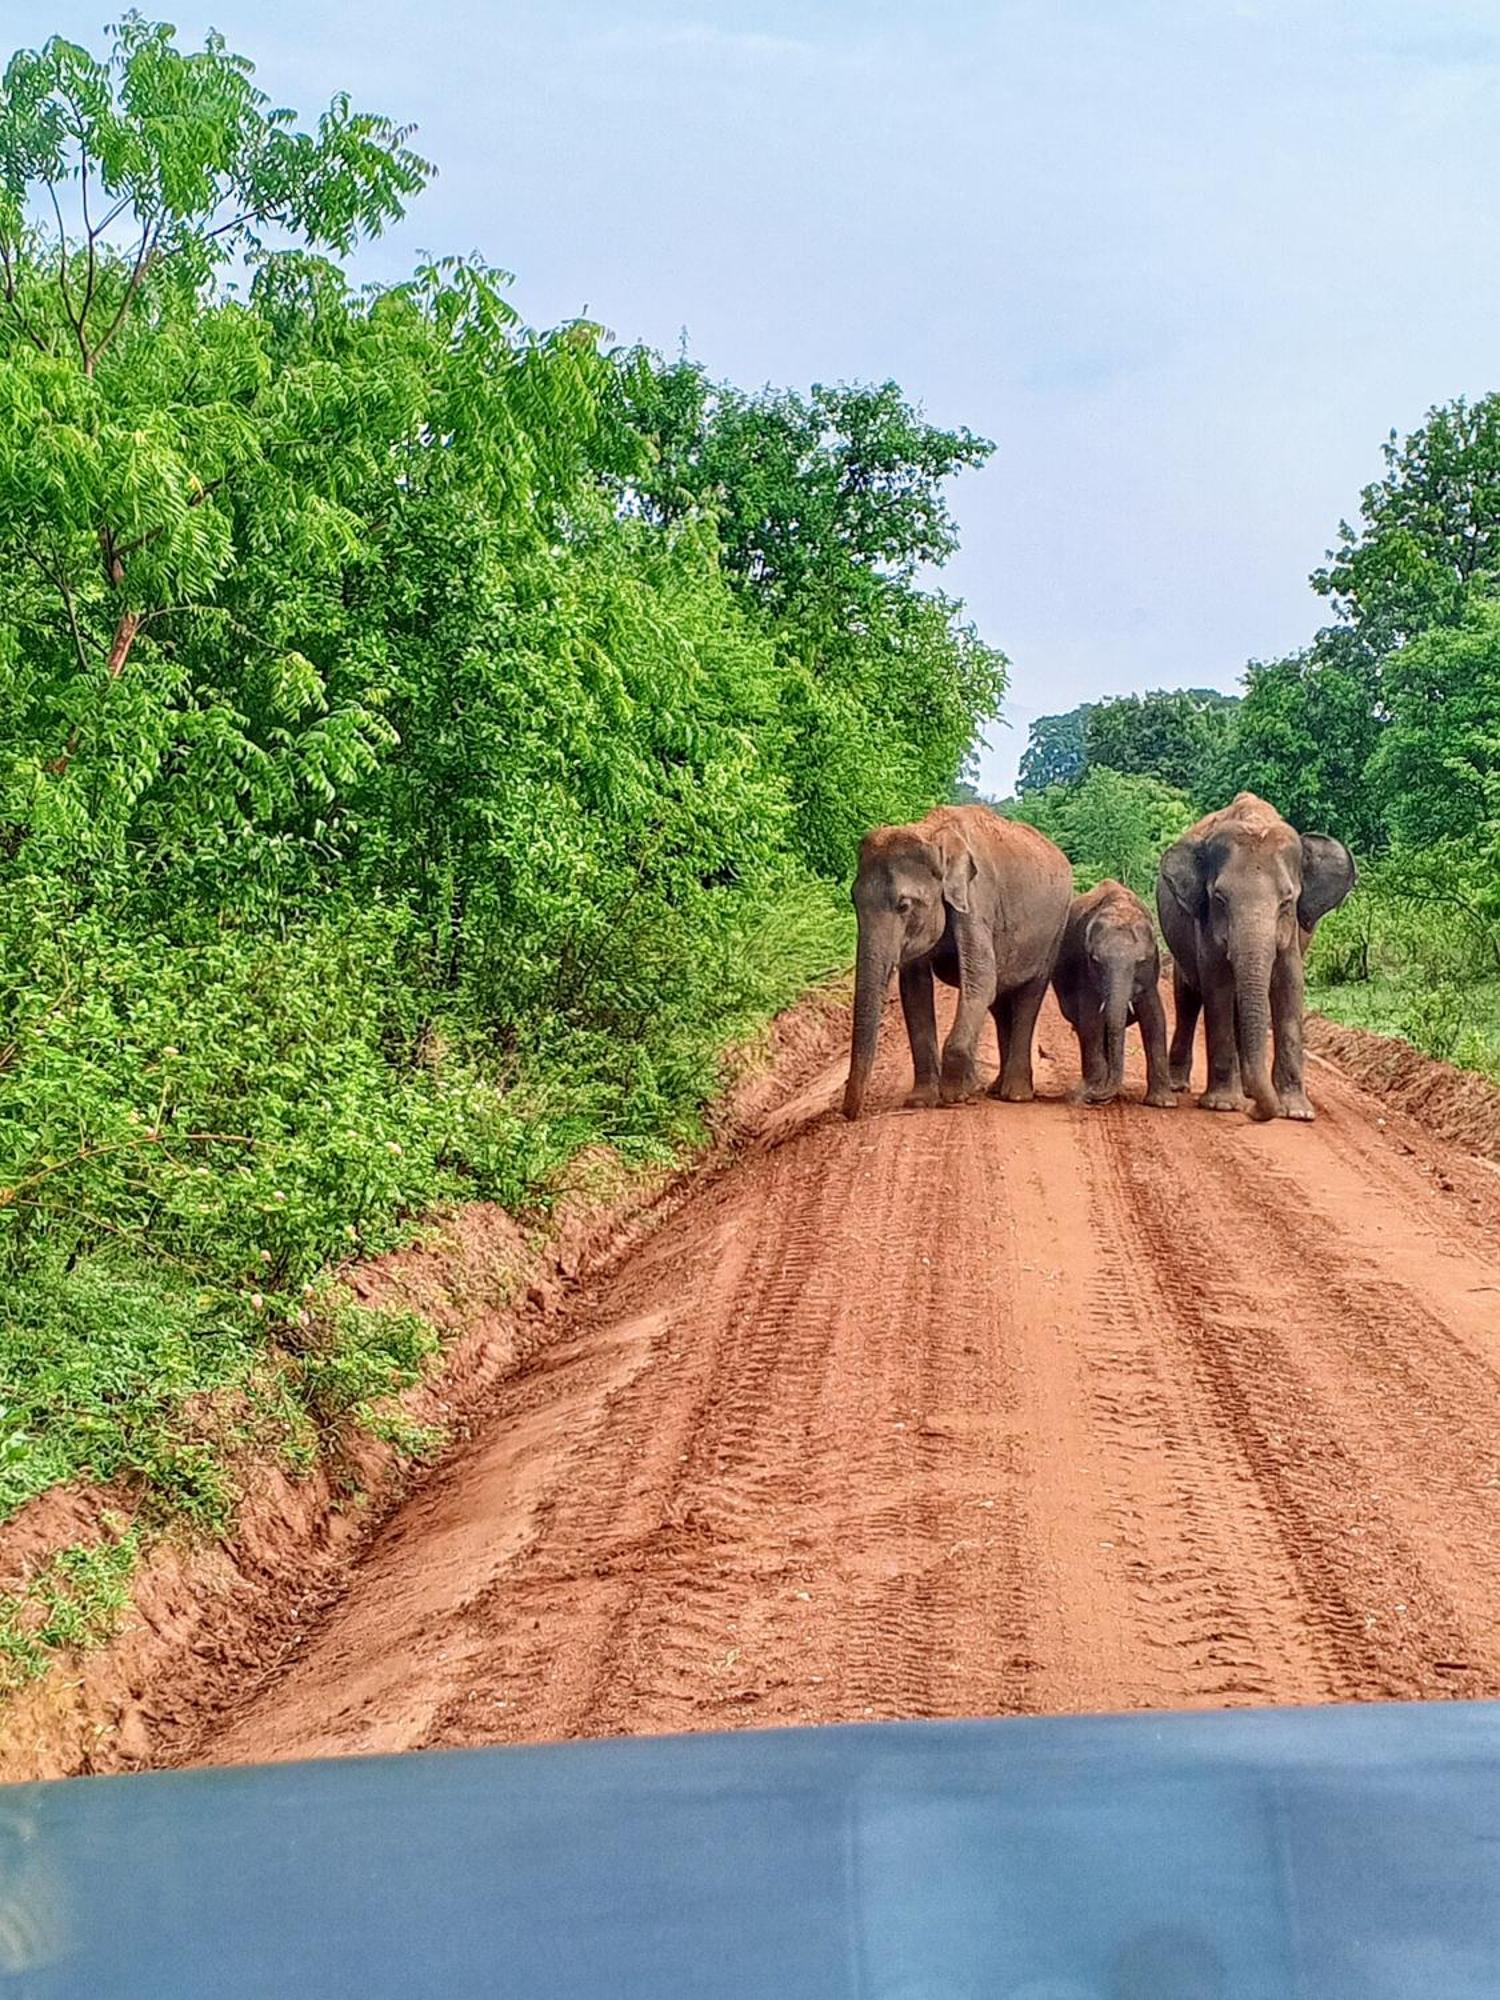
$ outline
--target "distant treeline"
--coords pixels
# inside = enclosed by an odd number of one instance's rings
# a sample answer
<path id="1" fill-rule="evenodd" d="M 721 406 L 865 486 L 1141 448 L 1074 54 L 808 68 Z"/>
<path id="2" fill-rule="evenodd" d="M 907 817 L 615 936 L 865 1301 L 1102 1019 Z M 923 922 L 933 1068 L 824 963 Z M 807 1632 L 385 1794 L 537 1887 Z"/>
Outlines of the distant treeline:
<path id="1" fill-rule="evenodd" d="M 1145 859 L 1158 833 L 1249 788 L 1274 802 L 1298 827 L 1340 835 L 1363 860 L 1363 890 L 1322 931 L 1314 972 L 1339 991 L 1327 1001 L 1347 1017 L 1398 1029 L 1433 1052 L 1500 1074 L 1500 395 L 1436 407 L 1413 435 L 1386 442 L 1384 477 L 1369 486 L 1313 581 L 1334 615 L 1304 650 L 1278 661 L 1250 663 L 1239 700 L 1201 689 L 1131 696 L 1039 719 L 1031 729 L 1014 810 L 1056 832 L 1085 873 L 1150 874 Z"/>

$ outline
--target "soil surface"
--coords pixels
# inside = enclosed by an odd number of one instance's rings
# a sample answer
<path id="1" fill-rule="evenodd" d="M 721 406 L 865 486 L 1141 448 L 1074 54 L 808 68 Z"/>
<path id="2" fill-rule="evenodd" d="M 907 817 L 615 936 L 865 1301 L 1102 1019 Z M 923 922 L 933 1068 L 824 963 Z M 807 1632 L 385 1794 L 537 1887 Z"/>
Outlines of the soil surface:
<path id="1" fill-rule="evenodd" d="M 1500 1176 L 1313 1062 L 1314 1125 L 1061 1101 L 1078 1074 L 1073 1040 L 1050 1003 L 1041 1023 L 1037 1103 L 900 1112 L 910 1072 L 894 1008 L 865 1120 L 848 1126 L 832 1112 L 845 1070 L 840 1057 L 779 1117 L 776 1137 L 695 1189 L 655 1232 L 576 1296 L 551 1337 L 508 1383 L 469 1446 L 378 1533 L 336 1600 L 240 1704 L 180 1737 L 173 1761 L 245 1761 L 553 1738 L 894 1717 L 1500 1695 Z"/>

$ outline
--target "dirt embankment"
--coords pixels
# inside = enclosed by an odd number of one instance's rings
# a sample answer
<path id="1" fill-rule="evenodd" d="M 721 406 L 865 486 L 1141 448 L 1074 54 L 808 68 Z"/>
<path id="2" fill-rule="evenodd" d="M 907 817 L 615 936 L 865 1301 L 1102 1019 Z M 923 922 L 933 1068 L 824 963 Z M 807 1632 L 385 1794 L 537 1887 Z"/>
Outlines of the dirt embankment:
<path id="1" fill-rule="evenodd" d="M 543 1344 L 499 1387 L 468 1447 L 392 1516 L 317 1618 L 304 1618 L 233 1705 L 149 1715 L 158 1760 L 231 1761 L 604 1734 L 883 1717 L 1500 1694 L 1500 1185 L 1492 1172 L 1318 1064 L 1315 1126 L 1062 1102 L 1077 1069 L 1071 1039 L 1050 1007 L 1041 1025 L 1040 1102 L 907 1114 L 899 1016 L 888 1025 L 869 1116 L 854 1127 L 819 1113 L 838 1093 L 842 1055 L 782 1115 L 779 1137 L 688 1190 L 669 1220 L 582 1286 Z"/>
<path id="2" fill-rule="evenodd" d="M 47 1676 L 9 1700 L 0 1716 L 0 1782 L 138 1767 L 235 1697 L 245 1677 L 281 1655 L 342 1584 L 373 1532 L 416 1478 L 392 1449 L 364 1434 L 350 1434 L 334 1458 L 307 1477 L 261 1461 L 241 1467 L 243 1494 L 232 1539 L 209 1547 L 174 1536 L 155 1545 L 131 1582 L 132 1606 L 119 1637 L 97 1652 L 60 1660 Z M 443 1427 L 453 1456 L 483 1424 L 498 1384 L 534 1362 L 581 1279 L 628 1254 L 631 1245 L 662 1226 L 688 1192 L 749 1144 L 764 1143 L 823 1107 L 803 1091 L 847 1043 L 849 1017 L 846 991 L 836 986 L 816 993 L 773 1025 L 761 1045 L 743 1054 L 738 1080 L 710 1114 L 711 1145 L 687 1173 L 628 1178 L 606 1157 L 578 1161 L 573 1186 L 548 1227 L 527 1233 L 499 1207 L 478 1203 L 437 1223 L 423 1244 L 348 1269 L 345 1281 L 361 1302 L 420 1311 L 447 1337 L 439 1367 L 401 1405 L 419 1424 Z M 40 1497 L 0 1530 L 0 1588 L 17 1589 L 53 1549 L 98 1536 L 103 1516 L 130 1511 L 126 1494 L 62 1489 Z M 426 1476 L 442 1482 L 447 1457 Z"/>
<path id="3" fill-rule="evenodd" d="M 1481 1076 L 1426 1057 L 1407 1042 L 1338 1023 L 1319 1016 L 1309 1016 L 1306 1031 L 1306 1046 L 1364 1089 L 1420 1122 L 1426 1131 L 1500 1165 L 1500 1089 Z"/>

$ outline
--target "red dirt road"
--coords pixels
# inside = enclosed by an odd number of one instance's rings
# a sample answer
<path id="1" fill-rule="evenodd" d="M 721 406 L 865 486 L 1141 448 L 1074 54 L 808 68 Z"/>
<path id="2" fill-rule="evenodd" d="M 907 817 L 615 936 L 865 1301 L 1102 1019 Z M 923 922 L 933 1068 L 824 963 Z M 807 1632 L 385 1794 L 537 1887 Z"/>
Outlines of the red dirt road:
<path id="1" fill-rule="evenodd" d="M 352 1575 L 345 1594 L 241 1709 L 196 1745 L 199 1760 L 235 1761 L 533 1739 L 892 1717 L 1500 1694 L 1500 1178 L 1381 1109 L 1320 1063 L 1310 1069 L 1320 1121 L 1311 1128 L 1124 1105 L 1096 1111 L 1056 1101 L 1077 1074 L 1073 1042 L 1050 1005 L 1040 1031 L 1039 1087 L 1055 1101 L 901 1114 L 908 1069 L 898 1017 L 889 1023 L 869 1116 L 854 1127 L 824 1113 L 843 1082 L 841 1063 L 799 1101 L 805 1127 L 701 1187 L 644 1246 L 578 1298 L 557 1338 L 503 1391 L 485 1432 L 392 1519 Z"/>

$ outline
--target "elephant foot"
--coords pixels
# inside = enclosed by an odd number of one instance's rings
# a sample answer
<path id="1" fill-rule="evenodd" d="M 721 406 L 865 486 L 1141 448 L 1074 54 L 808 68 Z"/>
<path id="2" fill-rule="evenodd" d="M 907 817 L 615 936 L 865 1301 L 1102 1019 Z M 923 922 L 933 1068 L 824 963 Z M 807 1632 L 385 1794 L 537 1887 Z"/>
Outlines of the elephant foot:
<path id="1" fill-rule="evenodd" d="M 936 1081 L 915 1086 L 903 1101 L 903 1108 L 915 1110 L 935 1107 L 939 1101 L 939 1086 Z"/>
<path id="2" fill-rule="evenodd" d="M 1180 1070 L 1174 1069 L 1171 1073 L 1170 1079 L 1171 1089 L 1178 1093 L 1187 1093 L 1191 1088 L 1191 1078 L 1190 1069 L 1186 1068 Z"/>
<path id="3" fill-rule="evenodd" d="M 1178 1100 L 1174 1088 L 1167 1085 L 1160 1085 L 1148 1090 L 1143 1101 L 1147 1106 L 1155 1108 L 1176 1108 Z"/>
<path id="4" fill-rule="evenodd" d="M 950 1108 L 967 1102 L 980 1094 L 981 1085 L 978 1076 L 972 1072 L 965 1076 L 957 1077 L 944 1077 L 941 1084 L 938 1101 L 943 1108 Z"/>
<path id="5" fill-rule="evenodd" d="M 1117 1087 L 1108 1083 L 1092 1084 L 1083 1080 L 1070 1094 L 1069 1101 L 1089 1105 L 1102 1105 L 1114 1102 L 1118 1094 Z"/>
<path id="6" fill-rule="evenodd" d="M 1304 1090 L 1299 1088 L 1280 1091 L 1281 1115 L 1289 1119 L 1300 1122 L 1312 1122 L 1316 1115 L 1313 1107 Z"/>
<path id="7" fill-rule="evenodd" d="M 1006 1078 L 1002 1076 L 990 1088 L 990 1095 L 1005 1102 L 1017 1103 L 1033 1101 L 1034 1096 L 1034 1087 L 1030 1078 Z"/>
<path id="8" fill-rule="evenodd" d="M 1197 1100 L 1199 1108 L 1212 1112 L 1227 1113 L 1239 1113 L 1245 1109 L 1245 1101 L 1239 1091 L 1222 1088 L 1210 1088 L 1202 1093 Z"/>

